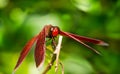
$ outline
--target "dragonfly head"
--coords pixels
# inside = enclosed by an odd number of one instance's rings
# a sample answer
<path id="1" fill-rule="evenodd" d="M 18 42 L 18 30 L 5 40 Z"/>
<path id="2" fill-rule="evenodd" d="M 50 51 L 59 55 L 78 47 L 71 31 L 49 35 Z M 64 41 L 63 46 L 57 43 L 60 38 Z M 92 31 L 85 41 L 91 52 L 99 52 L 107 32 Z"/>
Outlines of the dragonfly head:
<path id="1" fill-rule="evenodd" d="M 46 25 L 46 30 L 45 28 L 46 33 L 46 37 L 50 38 L 58 36 L 58 35 L 60 31 L 59 27 L 50 25 Z"/>
<path id="2" fill-rule="evenodd" d="M 51 37 L 56 37 L 59 33 L 60 30 L 59 27 L 55 26 L 52 26 L 50 29 L 51 36 L 50 34 Z"/>

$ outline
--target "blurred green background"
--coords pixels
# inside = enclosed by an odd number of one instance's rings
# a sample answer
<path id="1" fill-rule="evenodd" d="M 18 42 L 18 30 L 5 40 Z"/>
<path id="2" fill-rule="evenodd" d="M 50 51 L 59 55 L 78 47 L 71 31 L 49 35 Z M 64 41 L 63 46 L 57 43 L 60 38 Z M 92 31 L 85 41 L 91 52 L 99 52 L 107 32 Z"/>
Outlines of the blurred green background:
<path id="1" fill-rule="evenodd" d="M 109 43 L 109 47 L 104 47 L 91 44 L 90 45 L 101 52 L 103 56 L 100 56 L 96 54 L 87 48 L 75 41 L 71 39 L 65 37 L 63 38 L 62 47 L 60 55 L 60 59 L 61 61 L 64 65 L 65 70 L 65 74 L 120 74 L 120 42 L 120 0 L 0 0 L 0 74 L 11 74 L 19 56 L 20 52 L 24 46 L 26 42 L 34 36 L 38 34 L 46 24 L 50 24 L 59 26 L 63 31 L 69 32 L 84 36 L 101 39 Z M 17 71 L 16 74 L 41 74 L 41 70 L 40 69 L 39 73 L 35 66 L 34 57 L 34 45 L 31 51 L 21 65 Z M 44 66 L 46 66 L 50 59 L 49 60 L 50 56 L 49 54 L 46 58 L 46 62 L 45 62 Z M 55 69 L 54 65 L 51 70 L 47 73 L 50 74 L 54 74 L 54 67 Z M 61 67 L 59 70 L 59 74 L 61 74 Z M 49 46 L 49 44 L 46 45 Z"/>

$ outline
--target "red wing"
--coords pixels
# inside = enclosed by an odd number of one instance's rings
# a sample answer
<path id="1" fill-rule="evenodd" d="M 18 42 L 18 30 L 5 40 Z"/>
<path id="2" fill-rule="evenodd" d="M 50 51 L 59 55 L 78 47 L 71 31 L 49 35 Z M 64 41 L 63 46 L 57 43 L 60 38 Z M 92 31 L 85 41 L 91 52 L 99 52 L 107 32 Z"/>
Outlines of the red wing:
<path id="1" fill-rule="evenodd" d="M 70 33 L 68 33 L 70 35 L 78 39 L 79 40 L 92 43 L 104 46 L 108 46 L 108 44 L 103 41 L 96 39 L 86 37 L 77 35 Z M 68 32 L 64 32 L 66 33 Z"/>
<path id="2" fill-rule="evenodd" d="M 26 44 L 21 53 L 17 63 L 14 69 L 14 71 L 17 69 L 24 59 L 30 50 L 30 49 L 36 40 L 37 40 L 38 36 L 33 37 L 27 44 Z"/>
<path id="3" fill-rule="evenodd" d="M 66 36 L 75 40 L 84 45 L 88 48 L 95 52 L 95 53 L 100 54 L 100 53 L 93 48 L 83 42 L 81 41 L 83 40 L 78 39 L 77 36 L 75 37 L 69 33 L 61 31 L 60 30 L 60 35 Z"/>
<path id="4" fill-rule="evenodd" d="M 44 63 L 45 51 L 45 39 L 46 35 L 45 30 L 46 27 L 45 26 L 41 32 L 40 32 L 36 45 L 35 52 L 35 56 L 34 54 L 35 58 L 36 65 L 37 69 L 41 64 L 42 66 L 43 61 Z"/>

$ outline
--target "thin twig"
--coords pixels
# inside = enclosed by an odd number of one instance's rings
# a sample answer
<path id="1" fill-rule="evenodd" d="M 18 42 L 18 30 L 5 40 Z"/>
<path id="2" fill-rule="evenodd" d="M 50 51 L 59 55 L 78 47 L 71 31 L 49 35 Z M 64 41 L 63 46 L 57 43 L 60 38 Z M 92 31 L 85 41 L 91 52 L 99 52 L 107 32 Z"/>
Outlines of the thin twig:
<path id="1" fill-rule="evenodd" d="M 62 74 L 64 74 L 64 67 L 62 63 L 63 62 L 58 63 L 61 65 L 62 70 Z"/>

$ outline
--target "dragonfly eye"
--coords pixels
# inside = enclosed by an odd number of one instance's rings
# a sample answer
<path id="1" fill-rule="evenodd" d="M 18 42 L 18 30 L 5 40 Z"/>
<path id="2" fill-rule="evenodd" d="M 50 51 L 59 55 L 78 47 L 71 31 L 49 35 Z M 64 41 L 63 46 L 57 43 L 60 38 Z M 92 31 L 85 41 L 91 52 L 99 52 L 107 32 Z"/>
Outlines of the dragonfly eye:
<path id="1" fill-rule="evenodd" d="M 59 28 L 57 27 L 53 27 L 55 28 L 51 28 L 52 36 L 54 37 L 58 35 L 59 33 Z"/>

